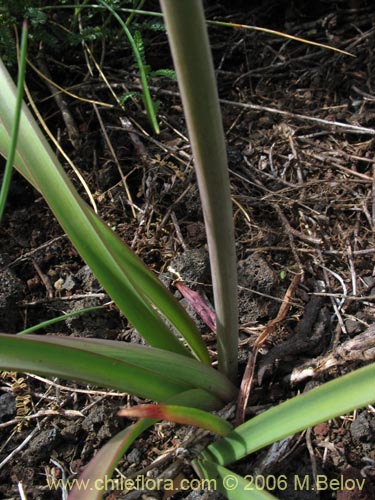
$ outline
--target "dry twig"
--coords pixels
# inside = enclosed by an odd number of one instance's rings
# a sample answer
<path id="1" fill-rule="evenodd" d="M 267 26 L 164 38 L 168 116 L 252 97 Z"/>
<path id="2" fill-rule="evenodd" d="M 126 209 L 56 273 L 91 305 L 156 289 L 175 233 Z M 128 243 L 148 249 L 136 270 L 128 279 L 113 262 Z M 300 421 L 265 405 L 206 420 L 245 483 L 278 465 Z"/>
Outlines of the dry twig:
<path id="1" fill-rule="evenodd" d="M 249 357 L 242 381 L 237 405 L 236 422 L 236 426 L 240 425 L 244 421 L 246 408 L 250 395 L 250 393 L 254 377 L 255 367 L 258 352 L 268 337 L 273 331 L 278 323 L 283 321 L 289 309 L 290 301 L 301 278 L 301 275 L 296 275 L 289 286 L 284 298 L 284 300 L 275 319 L 274 319 L 267 325 L 254 343 L 253 350 Z"/>

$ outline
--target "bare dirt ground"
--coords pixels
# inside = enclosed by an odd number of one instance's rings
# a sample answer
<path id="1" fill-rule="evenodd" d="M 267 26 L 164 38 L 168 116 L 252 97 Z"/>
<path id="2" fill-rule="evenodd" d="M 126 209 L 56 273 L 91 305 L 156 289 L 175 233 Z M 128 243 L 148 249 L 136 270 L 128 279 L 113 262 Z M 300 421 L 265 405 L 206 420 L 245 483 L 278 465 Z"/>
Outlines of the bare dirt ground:
<path id="1" fill-rule="evenodd" d="M 372 2 L 285 2 L 208 2 L 207 18 L 267 27 L 345 50 L 353 56 L 250 30 L 209 26 L 227 139 L 240 281 L 240 383 L 258 336 L 276 317 L 292 279 L 303 273 L 291 291 L 290 310 L 271 327 L 258 355 L 254 381 L 246 411 L 246 419 L 311 387 L 350 371 L 375 359 L 375 274 L 374 270 L 375 192 L 375 7 Z M 61 105 L 51 98 L 51 90 L 30 68 L 27 80 L 45 119 L 86 180 L 98 206 L 100 214 L 176 294 L 168 268 L 171 264 L 182 275 L 186 284 L 212 300 L 203 221 L 177 84 L 155 76 L 150 83 L 154 97 L 159 101 L 160 136 L 153 136 L 139 100 L 129 100 L 126 109 L 106 109 L 67 97 L 72 123 L 63 123 Z M 26 499 L 64 498 L 65 491 L 52 491 L 46 480 L 52 477 L 75 478 L 101 445 L 128 423 L 115 415 L 120 406 L 133 402 L 127 395 L 19 373 L 3 372 L 0 381 L 0 498 L 21 498 L 18 485 L 21 481 Z M 110 301 L 68 241 L 38 194 L 16 175 L 1 232 L 0 319 L 2 331 L 12 333 L 65 312 Z M 289 478 L 287 489 L 270 491 L 281 499 L 306 499 L 371 500 L 375 486 L 375 409 L 370 407 L 319 425 L 285 441 L 277 448 L 255 454 L 233 467 L 238 473 Z M 195 477 L 188 460 L 207 438 L 197 431 L 162 422 L 140 439 L 115 470 L 117 477 L 171 477 L 177 486 L 182 477 Z M 113 103 L 109 90 L 96 70 L 90 75 L 80 47 L 75 53 L 60 54 L 59 59 L 46 53 L 38 54 L 54 82 L 80 96 Z M 101 310 L 56 324 L 40 333 L 89 336 L 139 342 L 138 335 L 112 305 Z M 139 91 L 139 81 L 129 49 L 102 45 L 93 48 L 113 91 L 119 94 Z M 172 67 L 165 35 L 151 31 L 144 35 L 146 58 L 153 69 Z M 322 485 L 321 491 L 296 486 L 295 479 L 313 481 L 319 475 L 327 480 L 364 479 L 363 488 L 351 491 Z M 168 491 L 108 491 L 107 498 L 168 498 Z M 172 498 L 212 498 L 213 492 L 176 492 Z M 215 337 L 204 324 L 200 325 L 215 361 Z M 72 172 L 72 178 L 84 197 L 84 191 Z M 226 411 L 234 419 L 234 406 Z"/>

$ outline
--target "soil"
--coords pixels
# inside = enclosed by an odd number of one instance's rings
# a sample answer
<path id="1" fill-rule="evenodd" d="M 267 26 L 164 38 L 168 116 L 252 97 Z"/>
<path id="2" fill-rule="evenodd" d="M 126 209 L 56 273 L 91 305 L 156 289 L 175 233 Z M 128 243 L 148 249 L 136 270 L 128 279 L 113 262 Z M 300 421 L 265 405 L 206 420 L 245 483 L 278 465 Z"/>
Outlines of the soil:
<path id="1" fill-rule="evenodd" d="M 209 26 L 228 147 L 239 273 L 240 339 L 239 384 L 258 335 L 276 316 L 293 278 L 302 272 L 302 278 L 292 294 L 289 312 L 272 330 L 261 348 L 246 414 L 246 419 L 318 384 L 374 361 L 375 238 L 375 144 L 375 7 L 371 1 L 299 1 L 291 2 L 206 1 L 207 18 L 266 27 L 340 48 L 353 56 L 251 30 Z M 116 158 L 115 162 L 92 104 L 69 97 L 69 111 L 80 135 L 75 139 L 46 83 L 30 69 L 26 78 L 47 123 L 86 180 L 98 206 L 99 214 L 191 310 L 174 286 L 170 266 L 181 275 L 187 286 L 201 293 L 205 300 L 212 303 L 211 282 L 202 214 L 177 84 L 157 76 L 151 79 L 151 92 L 158 101 L 161 132 L 157 137 L 151 131 L 140 100 L 127 100 L 126 110 L 98 108 Z M 11 334 L 56 316 L 93 305 L 106 305 L 103 309 L 60 322 L 40 330 L 40 334 L 94 337 L 143 342 L 115 307 L 60 228 L 41 197 L 16 173 L 0 233 L 0 330 Z M 116 416 L 119 406 L 138 402 L 127 395 L 28 374 L 2 372 L 0 382 L 0 498 L 62 499 L 67 492 L 50 490 L 47 477 L 76 477 L 105 441 L 130 423 Z M 249 457 L 232 467 L 238 474 L 287 479 L 286 487 L 269 488 L 279 499 L 370 500 L 375 490 L 375 410 L 371 406 L 319 425 Z M 206 434 L 164 422 L 145 433 L 119 463 L 115 476 L 173 477 L 177 486 L 182 477 L 195 478 L 188 461 L 209 439 Z M 82 97 L 113 103 L 110 92 L 96 71 L 90 76 L 81 48 L 63 53 L 30 53 L 30 57 L 42 56 L 54 81 Z M 139 91 L 139 79 L 128 47 L 97 43 L 92 46 L 115 93 Z M 153 70 L 172 67 L 165 34 L 150 30 L 144 34 L 145 54 Z M 221 498 L 218 493 L 201 491 L 169 493 L 141 490 L 128 492 L 110 491 L 105 498 Z M 215 361 L 216 357 L 215 337 L 205 324 L 196 318 Z M 346 489 L 329 481 L 364 480 L 363 488 Z M 318 476 L 323 479 L 321 490 L 297 486 L 304 482 L 312 485 Z M 80 183 L 67 167 L 79 192 L 88 199 Z M 130 131 L 122 126 L 124 118 L 132 121 Z M 234 419 L 234 405 L 227 410 L 230 419 Z M 157 2 L 147 2 L 152 10 Z"/>

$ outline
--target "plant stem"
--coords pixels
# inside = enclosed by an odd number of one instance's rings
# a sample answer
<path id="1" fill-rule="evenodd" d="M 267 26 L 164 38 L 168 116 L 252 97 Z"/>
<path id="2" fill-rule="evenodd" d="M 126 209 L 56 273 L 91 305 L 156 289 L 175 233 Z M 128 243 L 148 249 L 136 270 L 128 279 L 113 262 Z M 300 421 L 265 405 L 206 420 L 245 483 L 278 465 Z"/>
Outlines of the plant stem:
<path id="1" fill-rule="evenodd" d="M 208 243 L 216 313 L 219 370 L 223 372 L 232 380 L 236 379 L 237 369 L 238 343 L 237 279 L 235 246 L 230 188 L 225 142 L 214 69 L 206 26 L 203 8 L 201 0 L 190 0 L 177 2 L 173 0 L 160 0 L 165 20 L 175 67 L 177 74 L 186 120 L 195 161 L 195 165 L 204 217 Z"/>

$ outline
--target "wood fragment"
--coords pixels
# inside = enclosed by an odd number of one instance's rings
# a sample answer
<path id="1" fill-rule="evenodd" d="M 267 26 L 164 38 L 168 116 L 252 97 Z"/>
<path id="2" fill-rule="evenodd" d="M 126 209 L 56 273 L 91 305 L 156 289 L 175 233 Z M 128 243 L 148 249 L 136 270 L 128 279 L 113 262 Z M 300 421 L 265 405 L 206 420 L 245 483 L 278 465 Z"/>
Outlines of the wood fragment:
<path id="1" fill-rule="evenodd" d="M 293 369 L 290 375 L 286 376 L 286 381 L 293 385 L 301 382 L 307 379 L 316 378 L 326 371 L 339 366 L 354 362 L 369 362 L 375 360 L 375 322 L 363 332 L 337 346 L 328 354 L 319 357 Z"/>

